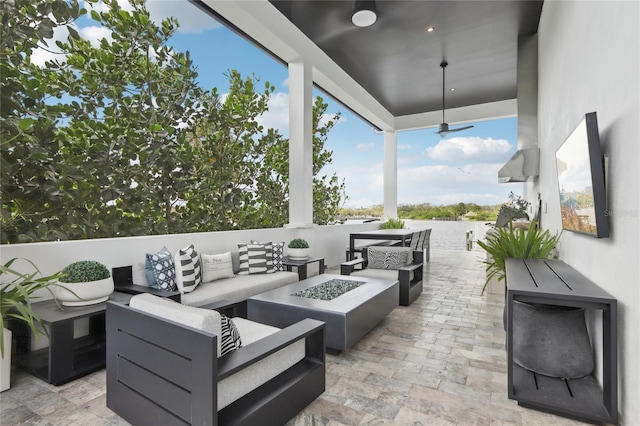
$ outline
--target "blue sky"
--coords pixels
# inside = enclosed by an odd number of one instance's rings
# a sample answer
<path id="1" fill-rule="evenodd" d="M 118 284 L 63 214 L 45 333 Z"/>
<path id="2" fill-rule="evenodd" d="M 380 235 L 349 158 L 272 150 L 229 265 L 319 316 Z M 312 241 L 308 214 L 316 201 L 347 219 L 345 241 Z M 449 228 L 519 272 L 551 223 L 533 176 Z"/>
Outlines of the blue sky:
<path id="1" fill-rule="evenodd" d="M 454 133 L 443 139 L 434 133 L 436 128 L 399 132 L 397 136 L 398 148 L 398 204 L 429 203 L 439 205 L 462 202 L 489 205 L 501 204 L 506 200 L 510 191 L 521 194 L 522 185 L 497 184 L 497 171 L 516 150 L 516 117 L 474 123 L 474 128 L 458 133 Z M 200 84 L 205 88 L 217 87 L 220 94 L 228 92 L 228 81 L 224 74 L 228 69 L 237 69 L 244 76 L 254 73 L 262 82 L 269 81 L 276 89 L 269 102 L 269 113 L 260 118 L 262 125 L 279 129 L 284 136 L 288 135 L 288 73 L 286 67 L 210 17 L 195 6 L 183 0 L 148 0 L 147 6 L 153 19 L 158 21 L 167 16 L 175 16 L 181 27 L 170 43 L 176 51 L 189 51 L 198 69 Z M 321 91 L 315 89 L 314 96 L 321 95 L 329 105 L 328 113 L 341 112 L 342 118 L 329 134 L 325 147 L 333 152 L 333 163 L 323 169 L 322 174 L 336 174 L 345 180 L 348 199 L 344 207 L 369 207 L 383 202 L 383 136 L 374 132 L 370 126 Z M 97 41 L 109 35 L 107 30 L 97 27 L 94 21 L 84 18 L 77 22 L 79 32 L 86 38 Z M 44 52 L 36 52 L 33 59 L 43 61 L 49 56 Z M 123 7 L 127 8 L 127 1 L 121 1 Z M 56 34 L 57 39 L 65 34 Z"/>

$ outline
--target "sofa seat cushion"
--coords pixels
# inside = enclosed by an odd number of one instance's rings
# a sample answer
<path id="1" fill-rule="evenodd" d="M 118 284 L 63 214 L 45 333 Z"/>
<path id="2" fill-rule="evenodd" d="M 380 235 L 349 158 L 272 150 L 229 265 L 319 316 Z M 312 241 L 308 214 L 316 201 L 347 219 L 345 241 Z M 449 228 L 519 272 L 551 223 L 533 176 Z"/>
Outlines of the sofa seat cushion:
<path id="1" fill-rule="evenodd" d="M 182 295 L 182 303 L 191 306 L 200 306 L 222 300 L 226 300 L 230 303 L 238 303 L 244 301 L 248 298 L 257 294 L 284 286 L 298 281 L 298 273 L 284 271 L 270 274 L 238 275 L 232 278 L 228 278 L 206 283 L 202 283 L 195 291 L 188 293 Z"/>
<path id="2" fill-rule="evenodd" d="M 361 276 L 363 277 L 374 278 L 392 280 L 398 280 L 399 276 L 398 270 L 372 269 L 367 268 L 363 270 L 359 270 L 355 271 L 350 274 L 352 276 Z M 411 282 L 414 278 L 414 272 L 410 271 L 409 277 Z"/>
<path id="3" fill-rule="evenodd" d="M 305 358 L 305 339 L 300 339 L 255 363 L 222 380 L 218 384 L 218 411 L 285 371 L 300 361 Z M 233 318 L 234 322 L 240 334 L 244 348 L 261 339 L 279 331 L 280 329 L 267 325 L 240 318 Z"/>

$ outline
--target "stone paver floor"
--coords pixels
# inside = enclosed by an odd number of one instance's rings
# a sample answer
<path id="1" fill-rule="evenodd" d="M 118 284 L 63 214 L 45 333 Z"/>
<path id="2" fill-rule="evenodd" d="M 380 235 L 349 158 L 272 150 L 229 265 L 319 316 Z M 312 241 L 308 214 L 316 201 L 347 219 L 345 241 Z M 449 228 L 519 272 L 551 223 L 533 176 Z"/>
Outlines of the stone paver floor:
<path id="1" fill-rule="evenodd" d="M 484 267 L 479 261 L 482 253 L 475 251 L 432 251 L 431 260 L 425 269 L 425 291 L 409 308 L 400 306 L 352 349 L 338 355 L 327 355 L 327 384 L 325 392 L 287 425 L 437 425 L 441 424 L 480 425 L 569 425 L 582 423 L 520 407 L 506 396 L 506 371 L 502 317 L 504 295 L 480 295 L 484 280 Z M 59 387 L 49 385 L 28 374 L 14 370 L 11 389 L 0 394 L 0 425 L 124 425 L 128 424 L 106 408 L 105 369 Z"/>

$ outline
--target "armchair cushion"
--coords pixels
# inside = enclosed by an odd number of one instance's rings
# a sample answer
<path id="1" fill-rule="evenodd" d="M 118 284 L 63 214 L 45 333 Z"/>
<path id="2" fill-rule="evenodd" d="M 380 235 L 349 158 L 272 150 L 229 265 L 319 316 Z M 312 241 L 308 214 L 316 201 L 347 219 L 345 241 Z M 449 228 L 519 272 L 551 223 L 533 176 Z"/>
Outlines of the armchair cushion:
<path id="1" fill-rule="evenodd" d="M 223 379 L 218 382 L 218 410 L 222 409 L 233 402 L 252 391 L 288 369 L 300 361 L 305 358 L 305 339 L 300 339 L 287 346 L 252 364 Z"/>
<path id="2" fill-rule="evenodd" d="M 221 316 L 216 310 L 209 310 L 182 305 L 171 300 L 162 298 L 147 293 L 143 293 L 130 298 L 129 306 L 144 312 L 152 314 L 165 319 L 219 336 L 222 336 L 221 321 Z M 218 339 L 217 353 L 219 358 L 221 355 L 221 339 Z"/>
<path id="3" fill-rule="evenodd" d="M 373 269 L 378 269 L 397 270 L 404 266 L 410 264 L 412 260 L 411 255 L 411 249 L 408 247 L 382 247 L 372 246 L 367 249 L 367 256 L 368 262 L 367 267 Z"/>

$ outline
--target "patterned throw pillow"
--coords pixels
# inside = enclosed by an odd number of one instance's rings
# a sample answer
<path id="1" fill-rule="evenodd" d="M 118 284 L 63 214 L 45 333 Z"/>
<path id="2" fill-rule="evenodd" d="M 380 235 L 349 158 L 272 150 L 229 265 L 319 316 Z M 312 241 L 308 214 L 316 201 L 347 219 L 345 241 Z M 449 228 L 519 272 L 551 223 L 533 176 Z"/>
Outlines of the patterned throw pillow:
<path id="1" fill-rule="evenodd" d="M 379 248 L 375 247 L 368 247 L 367 257 L 368 261 L 367 266 L 368 268 L 377 269 L 383 269 L 396 270 L 410 263 L 410 255 L 411 251 L 410 248 L 403 248 L 399 247 L 395 248 L 391 247 L 383 247 Z"/>
<path id="2" fill-rule="evenodd" d="M 160 289 L 171 291 L 176 291 L 177 289 L 175 278 L 175 266 L 172 254 L 169 251 L 165 246 L 164 248 L 157 253 L 154 254 L 146 253 L 145 270 L 147 281 L 150 287 Z"/>
<path id="3" fill-rule="evenodd" d="M 238 331 L 235 325 L 232 320 L 224 315 L 221 315 L 221 346 L 220 357 L 226 354 L 234 351 L 242 347 L 241 339 Z"/>
<path id="4" fill-rule="evenodd" d="M 185 248 L 178 251 L 176 255 L 176 278 L 178 290 L 182 293 L 187 293 L 193 291 L 202 281 L 200 257 L 193 244 Z"/>
<path id="5" fill-rule="evenodd" d="M 272 259 L 272 243 L 266 244 L 238 244 L 240 264 L 238 275 L 243 275 L 269 273 L 274 273 Z"/>
<path id="6" fill-rule="evenodd" d="M 203 271 L 203 281 L 205 283 L 225 278 L 234 278 L 232 258 L 231 252 L 226 252 L 221 254 L 201 254 L 201 258 Z"/>
<path id="7" fill-rule="evenodd" d="M 278 242 L 271 242 L 273 243 L 265 242 L 261 242 L 253 240 L 252 239 L 251 244 L 272 244 L 272 256 L 273 272 L 284 271 L 285 268 L 282 262 L 284 254 L 284 247 L 285 243 L 284 241 Z"/>

